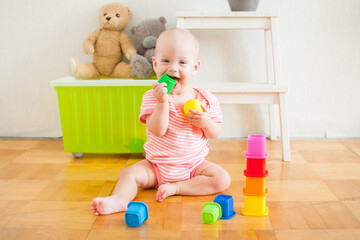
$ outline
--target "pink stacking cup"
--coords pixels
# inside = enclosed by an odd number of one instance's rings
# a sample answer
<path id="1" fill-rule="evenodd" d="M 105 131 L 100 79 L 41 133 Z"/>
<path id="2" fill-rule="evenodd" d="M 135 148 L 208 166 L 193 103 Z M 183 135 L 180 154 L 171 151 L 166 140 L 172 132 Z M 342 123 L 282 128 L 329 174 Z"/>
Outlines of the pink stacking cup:
<path id="1" fill-rule="evenodd" d="M 245 157 L 248 158 L 258 158 L 256 159 L 263 158 L 267 158 L 268 156 L 268 154 L 266 152 L 266 139 L 264 135 L 248 135 L 247 146 L 247 152 L 245 153 Z"/>

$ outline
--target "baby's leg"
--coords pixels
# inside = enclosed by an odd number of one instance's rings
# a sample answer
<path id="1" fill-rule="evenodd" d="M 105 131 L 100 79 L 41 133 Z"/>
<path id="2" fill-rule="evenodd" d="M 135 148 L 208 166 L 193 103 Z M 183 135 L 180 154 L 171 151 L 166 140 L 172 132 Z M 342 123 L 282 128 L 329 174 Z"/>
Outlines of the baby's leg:
<path id="1" fill-rule="evenodd" d="M 225 169 L 214 163 L 206 161 L 204 161 L 196 170 L 192 179 L 174 183 L 169 183 L 161 185 L 158 190 L 156 197 L 157 201 L 162 201 L 167 197 L 173 195 L 208 195 L 217 193 L 227 189 L 231 182 L 231 178 Z"/>
<path id="2" fill-rule="evenodd" d="M 151 163 L 147 160 L 143 160 L 129 167 L 124 169 L 120 174 L 117 183 L 113 192 L 111 196 L 107 197 L 98 197 L 93 199 L 91 203 L 91 208 L 95 215 L 104 215 L 127 210 L 127 204 L 135 198 L 137 194 L 138 187 L 147 188 L 151 188 L 157 185 L 157 181 L 154 168 Z"/>

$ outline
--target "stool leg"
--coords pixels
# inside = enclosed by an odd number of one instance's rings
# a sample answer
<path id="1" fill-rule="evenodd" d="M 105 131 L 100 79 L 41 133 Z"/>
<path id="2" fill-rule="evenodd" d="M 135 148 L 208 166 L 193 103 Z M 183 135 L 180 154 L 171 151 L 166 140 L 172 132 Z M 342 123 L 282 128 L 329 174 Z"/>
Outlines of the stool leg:
<path id="1" fill-rule="evenodd" d="M 286 97 L 285 93 L 280 93 L 279 96 L 279 109 L 280 119 L 281 137 L 282 145 L 283 161 L 291 161 L 290 156 L 290 143 L 289 139 L 287 115 L 286 104 Z"/>
<path id="2" fill-rule="evenodd" d="M 275 121 L 276 123 L 275 114 L 275 105 L 273 104 L 269 104 L 269 108 L 268 106 L 269 112 L 269 116 L 270 138 L 272 140 L 276 140 L 277 136 L 276 135 L 276 126 Z"/>
<path id="3" fill-rule="evenodd" d="M 267 83 L 270 84 L 274 84 L 274 72 L 273 57 L 273 53 L 272 55 L 273 49 L 272 32 L 270 29 L 266 29 L 265 31 L 264 29 L 265 47 L 266 66 L 267 78 Z M 269 109 L 269 121 L 270 139 L 272 140 L 276 140 L 275 110 L 275 108 L 274 104 L 269 104 L 268 111 Z"/>

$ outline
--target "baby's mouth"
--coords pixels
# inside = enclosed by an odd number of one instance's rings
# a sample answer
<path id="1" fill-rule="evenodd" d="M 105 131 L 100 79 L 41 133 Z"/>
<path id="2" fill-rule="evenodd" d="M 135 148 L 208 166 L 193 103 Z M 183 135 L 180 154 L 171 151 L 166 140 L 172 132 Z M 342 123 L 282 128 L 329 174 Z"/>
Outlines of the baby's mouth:
<path id="1" fill-rule="evenodd" d="M 180 78 L 178 77 L 173 76 L 169 75 L 168 76 L 176 81 L 176 85 L 180 80 Z"/>
<path id="2" fill-rule="evenodd" d="M 174 88 L 176 88 L 180 80 L 180 78 L 176 77 L 170 77 L 173 78 L 176 82 L 174 86 Z"/>
<path id="3" fill-rule="evenodd" d="M 173 88 L 174 90 L 176 88 L 180 80 L 180 78 L 178 77 L 173 76 L 169 75 L 167 75 L 173 79 L 173 80 L 177 81 L 176 82 Z"/>

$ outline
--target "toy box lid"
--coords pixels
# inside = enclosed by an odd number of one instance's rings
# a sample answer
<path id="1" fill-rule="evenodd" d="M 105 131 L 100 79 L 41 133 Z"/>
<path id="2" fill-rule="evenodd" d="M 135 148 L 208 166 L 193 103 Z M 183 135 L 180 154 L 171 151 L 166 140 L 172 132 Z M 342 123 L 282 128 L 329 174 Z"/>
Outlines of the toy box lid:
<path id="1" fill-rule="evenodd" d="M 76 87 L 93 86 L 152 86 L 153 84 L 156 80 L 152 79 L 139 80 L 135 79 L 118 79 L 120 78 L 115 79 L 111 78 L 91 79 L 92 80 L 88 79 L 83 80 L 81 79 L 77 79 L 74 77 L 69 76 L 54 80 L 51 82 L 51 86 L 58 87 L 73 87 L 78 86 Z"/>

